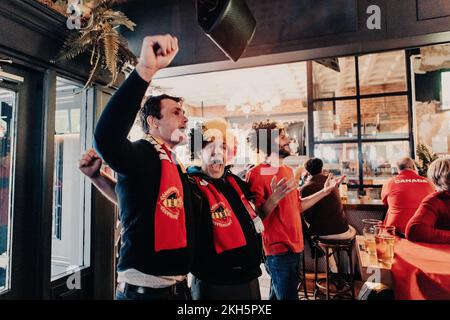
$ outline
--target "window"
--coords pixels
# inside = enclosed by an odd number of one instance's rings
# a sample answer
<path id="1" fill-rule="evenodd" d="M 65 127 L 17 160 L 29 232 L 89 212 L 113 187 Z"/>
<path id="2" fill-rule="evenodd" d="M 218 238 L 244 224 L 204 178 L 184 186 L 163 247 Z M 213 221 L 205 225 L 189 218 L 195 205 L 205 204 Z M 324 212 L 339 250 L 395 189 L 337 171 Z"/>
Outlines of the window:
<path id="1" fill-rule="evenodd" d="M 11 235 L 11 226 L 13 210 L 12 194 L 13 178 L 14 151 L 15 123 L 15 108 L 16 94 L 12 91 L 0 88 L 0 292 L 10 289 Z"/>
<path id="2" fill-rule="evenodd" d="M 358 185 L 359 181 L 358 172 L 359 172 L 358 149 L 358 145 L 355 143 L 341 143 L 337 144 L 316 144 L 314 152 L 315 156 L 323 160 L 324 166 L 323 168 L 337 176 L 345 175 L 348 180 L 348 185 Z"/>
<path id="3" fill-rule="evenodd" d="M 440 75 L 442 76 L 441 83 L 442 93 L 441 102 L 442 100 L 441 110 L 450 110 L 450 71 L 448 72 L 444 72 Z"/>
<path id="4" fill-rule="evenodd" d="M 357 186 L 362 194 L 364 190 L 373 198 L 378 198 L 379 189 L 386 178 L 396 174 L 395 161 L 390 161 L 400 154 L 405 156 L 410 154 L 409 142 L 412 134 L 409 129 L 409 107 L 405 52 L 400 50 L 390 52 L 353 57 L 339 58 L 339 71 L 313 61 L 312 67 L 314 98 L 312 108 L 309 112 L 313 112 L 314 155 L 324 160 L 324 167 L 338 175 L 344 174 L 348 177 L 349 185 Z M 450 83 L 445 87 L 450 88 Z"/>
<path id="5" fill-rule="evenodd" d="M 406 71 L 405 56 L 403 51 L 391 51 L 391 52 L 363 55 L 365 56 L 358 57 L 359 71 L 359 86 L 361 95 L 376 94 L 383 94 L 397 92 L 403 92 L 407 90 L 407 82 Z"/>
<path id="6" fill-rule="evenodd" d="M 363 170 L 363 185 L 368 186 L 372 185 L 376 188 L 370 187 L 365 187 L 365 193 L 370 196 L 371 199 L 381 199 L 381 186 L 385 183 L 394 175 L 398 174 L 397 161 L 404 157 L 409 156 L 409 141 L 395 141 L 393 142 L 380 142 L 362 143 Z"/>
<path id="7" fill-rule="evenodd" d="M 356 100 L 340 100 L 338 101 L 323 101 L 314 103 L 314 133 L 315 141 L 341 140 L 346 139 L 354 140 L 357 136 L 357 113 Z"/>
<path id="8" fill-rule="evenodd" d="M 90 213 L 84 203 L 84 190 L 82 182 L 82 177 L 77 167 L 77 162 L 82 151 L 81 142 L 82 115 L 85 111 L 82 107 L 83 87 L 71 81 L 57 77 L 56 94 L 54 168 L 53 207 L 53 214 L 52 265 L 51 273 L 53 280 L 77 268 L 89 265 L 90 231 L 86 229 L 87 221 L 90 221 Z"/>
<path id="9" fill-rule="evenodd" d="M 361 98 L 361 133 L 363 138 L 369 139 L 408 138 L 409 133 L 408 122 L 408 99 L 406 95 L 399 96 L 387 96 L 376 98 Z"/>
<path id="10" fill-rule="evenodd" d="M 339 72 L 316 62 L 313 62 L 313 73 L 314 95 L 314 99 L 319 99 L 341 97 L 352 96 L 356 95 L 356 84 L 355 61 L 355 57 L 345 57 L 337 59 L 339 63 Z"/>

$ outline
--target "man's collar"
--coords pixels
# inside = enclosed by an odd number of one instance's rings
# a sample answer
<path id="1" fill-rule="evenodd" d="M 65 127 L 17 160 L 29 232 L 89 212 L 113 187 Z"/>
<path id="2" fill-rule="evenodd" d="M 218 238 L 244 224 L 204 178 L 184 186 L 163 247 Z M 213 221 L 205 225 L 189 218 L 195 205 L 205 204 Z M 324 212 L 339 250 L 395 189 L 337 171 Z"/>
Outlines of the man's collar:
<path id="1" fill-rule="evenodd" d="M 173 149 L 159 137 L 149 134 L 145 134 L 144 137 L 144 139 L 148 141 L 150 139 L 148 138 L 153 138 L 158 144 L 163 145 L 171 152 L 174 153 Z"/>

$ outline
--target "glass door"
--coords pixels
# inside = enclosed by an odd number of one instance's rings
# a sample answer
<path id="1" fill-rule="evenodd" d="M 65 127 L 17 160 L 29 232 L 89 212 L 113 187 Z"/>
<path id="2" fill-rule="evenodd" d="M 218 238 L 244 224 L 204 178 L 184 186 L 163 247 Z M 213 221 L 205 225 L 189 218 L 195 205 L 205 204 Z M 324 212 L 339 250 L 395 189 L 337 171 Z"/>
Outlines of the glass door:
<path id="1" fill-rule="evenodd" d="M 11 277 L 10 267 L 11 265 L 11 241 L 12 237 L 11 232 L 13 209 L 13 178 L 14 150 L 15 124 L 16 102 L 16 92 L 1 86 L 0 81 L 0 294 L 10 289 Z"/>

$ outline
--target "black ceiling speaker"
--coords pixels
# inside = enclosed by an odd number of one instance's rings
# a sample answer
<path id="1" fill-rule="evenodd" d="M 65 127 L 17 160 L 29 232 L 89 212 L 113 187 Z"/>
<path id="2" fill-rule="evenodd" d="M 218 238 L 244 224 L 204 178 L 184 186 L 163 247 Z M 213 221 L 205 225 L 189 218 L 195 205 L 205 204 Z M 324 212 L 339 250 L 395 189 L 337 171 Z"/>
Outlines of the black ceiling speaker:
<path id="1" fill-rule="evenodd" d="M 256 27 L 256 21 L 246 3 L 245 0 L 196 0 L 197 12 L 197 18 L 200 25 L 204 31 L 232 61 L 237 61 L 247 48 L 254 35 Z"/>

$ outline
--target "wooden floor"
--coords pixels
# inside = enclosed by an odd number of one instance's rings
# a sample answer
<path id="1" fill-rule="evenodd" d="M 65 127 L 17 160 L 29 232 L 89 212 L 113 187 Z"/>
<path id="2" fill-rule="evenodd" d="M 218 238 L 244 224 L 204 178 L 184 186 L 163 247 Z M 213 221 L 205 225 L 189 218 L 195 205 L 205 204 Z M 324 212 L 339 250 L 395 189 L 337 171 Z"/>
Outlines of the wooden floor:
<path id="1" fill-rule="evenodd" d="M 259 279 L 262 300 L 268 300 L 270 291 L 270 276 L 268 275 L 264 265 L 261 265 L 262 275 Z M 307 287 L 308 299 L 313 300 L 314 282 L 314 273 L 307 273 L 306 275 L 307 283 Z M 363 281 L 355 281 L 355 295 L 357 298 L 363 284 Z M 299 299 L 304 299 L 303 290 L 299 294 Z M 324 277 L 326 274 L 319 274 L 319 277 Z"/>

